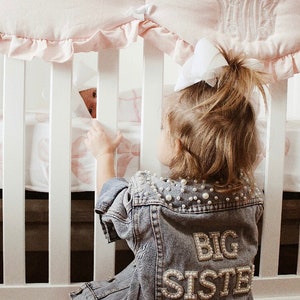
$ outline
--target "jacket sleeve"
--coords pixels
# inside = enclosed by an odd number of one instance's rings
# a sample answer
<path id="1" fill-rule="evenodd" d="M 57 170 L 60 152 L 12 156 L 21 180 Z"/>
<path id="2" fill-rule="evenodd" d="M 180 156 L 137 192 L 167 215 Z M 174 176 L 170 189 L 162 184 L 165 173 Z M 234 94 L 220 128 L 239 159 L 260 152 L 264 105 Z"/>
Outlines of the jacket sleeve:
<path id="1" fill-rule="evenodd" d="M 104 184 L 102 189 L 98 197 L 95 209 L 96 213 L 99 214 L 100 222 L 105 236 L 108 242 L 113 242 L 119 239 L 123 238 L 123 230 L 121 224 L 128 223 L 127 220 L 128 220 L 127 209 L 124 204 L 128 203 L 128 183 L 125 179 L 121 178 L 113 178 Z"/>

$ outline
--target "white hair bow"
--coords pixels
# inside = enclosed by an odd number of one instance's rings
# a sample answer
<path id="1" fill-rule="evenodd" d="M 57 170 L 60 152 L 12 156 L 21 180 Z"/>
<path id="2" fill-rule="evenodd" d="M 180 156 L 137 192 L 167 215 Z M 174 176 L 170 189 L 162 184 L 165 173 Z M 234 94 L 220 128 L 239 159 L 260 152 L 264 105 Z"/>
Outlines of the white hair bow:
<path id="1" fill-rule="evenodd" d="M 206 38 L 202 38 L 196 44 L 193 56 L 188 59 L 183 66 L 180 74 L 174 89 L 175 91 L 179 91 L 185 88 L 203 80 L 208 84 L 213 87 L 217 81 L 218 71 L 223 67 L 229 65 L 225 59 L 218 49 Z"/>

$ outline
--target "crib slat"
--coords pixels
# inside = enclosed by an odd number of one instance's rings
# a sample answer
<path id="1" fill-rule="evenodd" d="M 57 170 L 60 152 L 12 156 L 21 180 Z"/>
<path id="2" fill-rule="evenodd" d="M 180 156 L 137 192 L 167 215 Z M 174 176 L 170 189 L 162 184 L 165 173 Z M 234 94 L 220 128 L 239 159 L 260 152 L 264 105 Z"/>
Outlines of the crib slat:
<path id="1" fill-rule="evenodd" d="M 267 132 L 267 141 L 265 179 L 265 209 L 263 219 L 263 228 L 261 244 L 260 276 L 264 277 L 277 276 L 278 274 L 279 254 L 282 204 L 283 178 L 284 166 L 285 134 L 286 113 L 287 81 L 282 81 L 270 86 L 271 100 L 268 107 L 269 113 Z"/>
<path id="2" fill-rule="evenodd" d="M 142 100 L 141 137 L 140 167 L 143 170 L 148 170 L 158 174 L 161 174 L 161 164 L 155 156 L 157 152 L 157 141 L 159 136 L 161 123 L 161 108 L 163 88 L 163 69 L 164 57 L 163 53 L 148 42 L 144 40 L 144 65 L 143 88 Z"/>
<path id="3" fill-rule="evenodd" d="M 71 61 L 63 64 L 53 63 L 51 71 L 50 117 L 50 154 L 49 161 L 50 165 L 49 174 L 49 282 L 52 284 L 66 284 L 70 282 L 70 253 L 71 193 L 70 183 L 71 163 L 71 101 L 72 67 Z"/>
<path id="4" fill-rule="evenodd" d="M 280 275 L 275 278 L 274 277 L 268 278 L 255 278 L 253 283 L 253 287 L 254 299 L 260 299 L 269 300 L 273 299 L 282 300 L 300 300 L 300 290 L 299 277 L 294 275 Z"/>
<path id="5" fill-rule="evenodd" d="M 298 96 L 300 92 L 300 84 L 299 86 L 300 78 L 300 74 L 294 74 L 294 76 L 288 79 L 288 100 L 289 98 L 287 109 L 287 119 L 298 120 L 299 120 L 300 108 L 299 96 Z"/>
<path id="6" fill-rule="evenodd" d="M 24 116 L 25 106 L 25 91 L 24 87 L 25 77 L 25 62 L 5 57 L 4 66 L 5 71 L 4 80 L 4 92 L 3 96 L 4 110 L 4 123 L 3 134 L 4 138 L 3 153 L 4 166 L 3 169 L 3 239 L 4 279 L 4 284 L 20 284 L 25 283 L 25 195 L 24 191 L 25 189 L 25 157 L 24 153 L 25 137 L 25 120 Z"/>
<path id="7" fill-rule="evenodd" d="M 99 51 L 98 56 L 98 70 L 99 74 L 98 81 L 98 93 L 97 118 L 100 122 L 104 123 L 107 127 L 114 131 L 116 130 L 118 117 L 117 114 L 118 105 L 119 81 L 119 50 L 113 49 L 107 49 Z"/>
<path id="8" fill-rule="evenodd" d="M 98 52 L 98 72 L 99 72 L 97 88 L 97 119 L 111 130 L 116 133 L 117 125 L 118 96 L 119 78 L 119 51 L 115 49 L 105 49 Z M 98 216 L 95 216 L 95 222 L 94 253 L 94 280 L 102 280 L 114 274 L 115 254 L 115 247 L 114 243 L 108 244 L 106 239 L 104 237 L 99 221 Z M 97 201 L 97 192 L 96 197 L 95 201 Z M 102 166 L 97 166 L 98 168 Z"/>

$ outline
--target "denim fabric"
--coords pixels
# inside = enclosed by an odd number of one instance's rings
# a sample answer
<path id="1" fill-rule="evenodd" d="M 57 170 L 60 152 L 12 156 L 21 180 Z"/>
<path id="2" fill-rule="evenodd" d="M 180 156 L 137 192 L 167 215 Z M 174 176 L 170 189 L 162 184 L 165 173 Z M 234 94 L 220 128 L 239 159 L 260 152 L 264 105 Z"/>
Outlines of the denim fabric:
<path id="1" fill-rule="evenodd" d="M 105 283 L 91 283 L 83 289 L 76 299 L 101 299 L 106 295 L 106 299 L 143 299 L 147 300 L 174 299 L 253 299 L 251 289 L 254 270 L 253 260 L 257 252 L 258 240 L 258 234 L 257 223 L 263 212 L 263 196 L 257 188 L 251 188 L 247 183 L 247 178 L 242 189 L 234 193 L 220 193 L 216 191 L 213 183 L 199 182 L 184 179 L 176 181 L 156 177 L 149 172 L 138 172 L 128 183 L 123 179 L 115 178 L 106 183 L 101 192 L 95 210 L 99 214 L 101 223 L 108 241 L 113 241 L 119 238 L 126 240 L 129 246 L 135 254 L 135 265 L 126 269 L 127 274 L 124 280 L 124 273 L 116 275 L 113 288 Z M 90 298 L 86 297 L 84 293 L 88 293 Z"/>
<path id="2" fill-rule="evenodd" d="M 86 283 L 81 287 L 75 291 L 71 293 L 71 299 L 76 299 L 95 300 L 99 299 L 114 300 L 121 300 L 130 299 L 134 300 L 138 299 L 140 286 L 139 287 L 138 281 L 135 275 L 136 274 L 135 267 L 135 263 L 133 262 L 126 267 L 123 271 L 116 276 L 107 281 L 96 282 L 96 281 Z"/>

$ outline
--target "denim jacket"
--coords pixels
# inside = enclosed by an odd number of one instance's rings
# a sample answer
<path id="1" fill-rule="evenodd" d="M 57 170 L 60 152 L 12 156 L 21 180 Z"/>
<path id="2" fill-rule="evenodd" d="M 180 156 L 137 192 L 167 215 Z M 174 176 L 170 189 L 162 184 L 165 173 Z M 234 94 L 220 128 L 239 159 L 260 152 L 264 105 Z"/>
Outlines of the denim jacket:
<path id="1" fill-rule="evenodd" d="M 135 255 L 135 261 L 108 283 L 89 283 L 86 287 L 88 293 L 95 295 L 90 298 L 86 297 L 81 299 L 156 299 L 253 299 L 251 289 L 254 272 L 253 260 L 257 252 L 258 242 L 258 234 L 257 223 L 263 213 L 263 197 L 258 188 L 251 189 L 246 180 L 242 189 L 234 193 L 220 193 L 216 191 L 213 184 L 182 179 L 177 181 L 157 177 L 149 172 L 139 172 L 128 182 L 123 179 L 115 178 L 107 182 L 102 189 L 96 208 L 105 235 L 110 243 L 118 239 L 125 239 Z"/>

